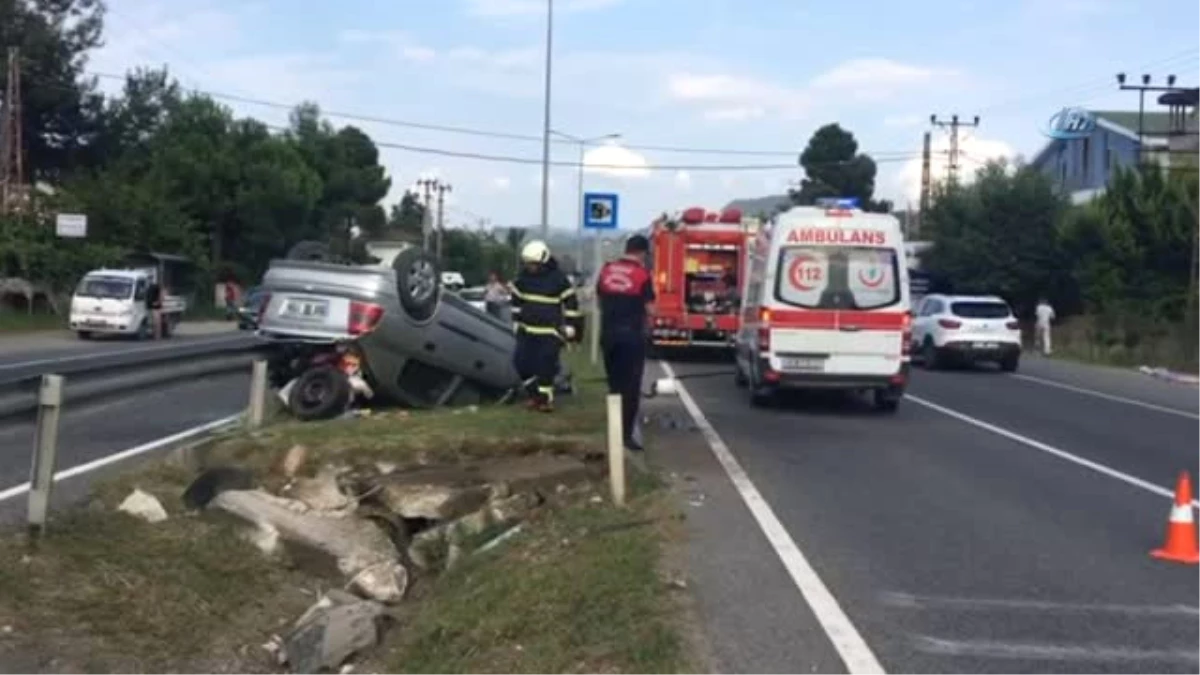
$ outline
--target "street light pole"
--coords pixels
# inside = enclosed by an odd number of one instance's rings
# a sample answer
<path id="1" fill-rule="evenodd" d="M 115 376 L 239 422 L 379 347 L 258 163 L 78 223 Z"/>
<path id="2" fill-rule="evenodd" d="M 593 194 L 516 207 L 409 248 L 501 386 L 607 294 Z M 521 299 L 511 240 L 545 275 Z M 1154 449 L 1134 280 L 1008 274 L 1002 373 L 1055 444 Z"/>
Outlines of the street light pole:
<path id="1" fill-rule="evenodd" d="M 547 239 L 549 226 L 548 217 L 549 202 L 551 110 L 552 75 L 553 0 L 547 0 L 546 52 L 545 57 L 544 123 L 543 128 L 543 143 L 540 228 L 542 238 Z"/>
<path id="2" fill-rule="evenodd" d="M 577 247 L 577 264 L 581 272 L 586 254 L 585 248 L 583 220 L 584 182 L 585 158 L 587 146 L 602 141 L 620 139 L 622 134 L 613 133 L 591 138 L 581 138 L 555 130 L 551 129 L 550 133 L 577 144 L 579 148 L 579 156 L 577 168 L 577 210 L 576 225 Z"/>

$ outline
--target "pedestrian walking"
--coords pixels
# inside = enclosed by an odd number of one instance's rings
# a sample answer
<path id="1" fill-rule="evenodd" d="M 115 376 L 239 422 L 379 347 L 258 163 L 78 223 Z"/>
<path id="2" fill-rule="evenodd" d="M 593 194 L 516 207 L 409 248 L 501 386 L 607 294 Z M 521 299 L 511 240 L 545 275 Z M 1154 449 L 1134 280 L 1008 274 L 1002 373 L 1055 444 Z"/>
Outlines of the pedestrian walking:
<path id="1" fill-rule="evenodd" d="M 646 351 L 647 316 L 655 299 L 650 274 L 646 267 L 650 242 L 643 235 L 634 235 L 627 240 L 623 256 L 604 265 L 597 275 L 596 296 L 600 310 L 600 339 L 609 392 L 620 395 L 622 400 L 622 424 L 625 448 L 638 452 L 643 449 L 637 429 Z"/>
<path id="2" fill-rule="evenodd" d="M 1047 356 L 1051 355 L 1052 349 L 1051 326 L 1056 317 L 1056 312 L 1045 297 L 1041 297 L 1035 311 L 1035 347 L 1040 347 L 1043 354 Z"/>
<path id="3" fill-rule="evenodd" d="M 503 319 L 503 307 L 509 300 L 509 294 L 506 286 L 498 273 L 493 271 L 489 275 L 484 294 L 485 312 L 499 319 Z"/>
<path id="4" fill-rule="evenodd" d="M 580 340 L 582 332 L 579 322 L 581 318 L 575 289 L 553 261 L 548 246 L 539 239 L 525 245 L 521 252 L 522 268 L 510 288 L 514 330 L 517 338 L 514 356 L 514 365 L 524 384 L 532 408 L 549 413 L 554 410 L 555 380 L 560 368 L 559 356 L 564 342 Z"/>

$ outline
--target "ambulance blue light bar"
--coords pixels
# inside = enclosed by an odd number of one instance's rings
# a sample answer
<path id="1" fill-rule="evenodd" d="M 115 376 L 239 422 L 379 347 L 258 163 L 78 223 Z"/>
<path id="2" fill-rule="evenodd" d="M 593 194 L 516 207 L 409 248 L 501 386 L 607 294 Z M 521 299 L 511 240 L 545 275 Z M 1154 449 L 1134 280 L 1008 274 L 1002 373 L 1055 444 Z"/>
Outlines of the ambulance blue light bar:
<path id="1" fill-rule="evenodd" d="M 855 197 L 827 197 L 825 198 L 818 198 L 815 202 L 817 206 L 822 207 L 828 210 L 846 210 L 859 208 L 860 204 L 859 198 Z"/>

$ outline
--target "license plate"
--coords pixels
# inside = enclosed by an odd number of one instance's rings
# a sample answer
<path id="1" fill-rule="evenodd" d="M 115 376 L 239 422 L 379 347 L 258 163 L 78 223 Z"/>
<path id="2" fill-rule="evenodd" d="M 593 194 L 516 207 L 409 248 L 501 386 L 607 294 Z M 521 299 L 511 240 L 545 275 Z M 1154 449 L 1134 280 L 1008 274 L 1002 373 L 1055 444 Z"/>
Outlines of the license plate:
<path id="1" fill-rule="evenodd" d="M 818 358 L 809 358 L 783 357 L 781 360 L 781 369 L 785 371 L 794 372 L 824 372 L 825 368 L 825 360 Z"/>
<path id="2" fill-rule="evenodd" d="M 326 318 L 328 313 L 328 302 L 323 300 L 315 300 L 287 299 L 280 311 L 280 315 L 290 318 L 309 320 L 322 320 Z"/>
<path id="3" fill-rule="evenodd" d="M 100 320 L 90 319 L 83 322 L 84 326 L 97 327 L 107 327 L 107 322 Z"/>
<path id="4" fill-rule="evenodd" d="M 975 344 L 976 348 L 981 349 L 995 349 L 999 347 L 998 343 L 994 342 L 977 342 Z"/>

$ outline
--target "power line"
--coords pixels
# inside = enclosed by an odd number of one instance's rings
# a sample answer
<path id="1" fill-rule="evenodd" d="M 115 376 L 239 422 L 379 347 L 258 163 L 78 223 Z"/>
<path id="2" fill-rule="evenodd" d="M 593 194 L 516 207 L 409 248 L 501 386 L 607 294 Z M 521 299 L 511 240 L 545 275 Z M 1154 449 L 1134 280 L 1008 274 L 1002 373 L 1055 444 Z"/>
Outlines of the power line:
<path id="1" fill-rule="evenodd" d="M 540 143 L 543 138 L 534 135 L 488 130 L 457 126 L 420 122 L 321 108 L 322 115 L 327 117 L 399 127 L 498 139 Z M 706 148 L 643 144 L 622 145 L 625 149 L 686 154 L 703 154 L 741 156 L 753 156 L 798 157 L 799 151 L 767 150 L 749 150 L 722 148 Z M 197 88 L 184 87 L 190 92 L 230 102 L 291 111 L 298 105 Z M 104 72 L 94 71 L 89 75 L 103 79 L 126 81 L 126 76 Z M 912 153 L 905 150 L 863 152 L 873 157 Z M 551 139 L 554 144 L 574 144 L 573 140 Z"/>

